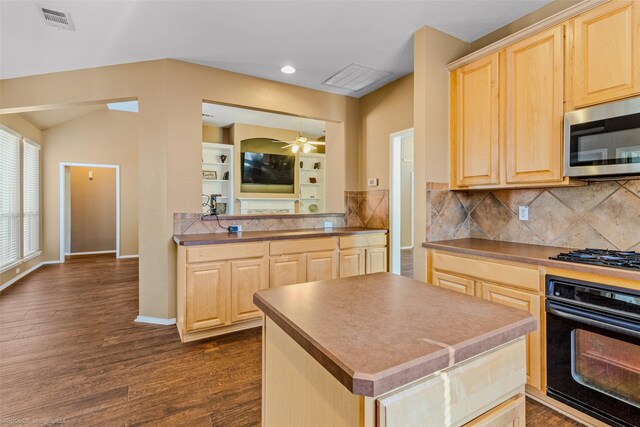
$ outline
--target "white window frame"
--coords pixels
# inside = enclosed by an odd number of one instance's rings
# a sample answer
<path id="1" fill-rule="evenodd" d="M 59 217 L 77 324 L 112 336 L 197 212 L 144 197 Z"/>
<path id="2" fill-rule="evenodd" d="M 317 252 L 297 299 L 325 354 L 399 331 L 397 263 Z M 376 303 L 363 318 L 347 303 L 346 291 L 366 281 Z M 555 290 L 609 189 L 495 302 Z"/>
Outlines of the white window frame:
<path id="1" fill-rule="evenodd" d="M 21 176 L 22 180 L 21 205 L 21 222 L 22 228 L 21 232 L 22 242 L 22 258 L 24 262 L 40 255 L 41 253 L 41 226 L 42 222 L 41 215 L 41 205 L 40 201 L 41 197 L 41 174 L 40 165 L 41 167 L 40 152 L 41 148 L 40 145 L 26 138 L 22 138 L 22 165 Z M 37 158 L 38 162 L 36 170 L 37 174 L 36 180 L 37 184 L 37 209 L 35 213 L 38 237 L 36 248 L 27 253 L 26 252 L 25 229 L 26 231 L 25 222 L 27 215 L 34 215 L 34 213 L 27 213 L 25 207 L 25 185 L 27 181 L 25 175 L 26 171 L 25 164 L 25 146 L 29 145 L 37 150 L 38 152 Z"/>
<path id="2" fill-rule="evenodd" d="M 23 186 L 24 182 L 24 144 L 30 144 L 36 147 L 40 150 L 40 145 L 26 138 L 19 133 L 8 127 L 0 125 L 0 129 L 9 133 L 19 138 L 18 159 L 17 170 L 18 168 L 18 176 L 16 184 L 17 188 L 19 216 L 18 223 L 18 258 L 14 261 L 6 265 L 0 267 L 0 274 L 12 269 L 31 259 L 41 255 L 42 240 L 40 231 L 42 227 L 40 199 L 42 190 L 41 179 L 41 158 L 38 154 L 38 249 L 25 256 L 24 251 L 24 220 L 25 216 L 24 207 L 24 190 Z"/>

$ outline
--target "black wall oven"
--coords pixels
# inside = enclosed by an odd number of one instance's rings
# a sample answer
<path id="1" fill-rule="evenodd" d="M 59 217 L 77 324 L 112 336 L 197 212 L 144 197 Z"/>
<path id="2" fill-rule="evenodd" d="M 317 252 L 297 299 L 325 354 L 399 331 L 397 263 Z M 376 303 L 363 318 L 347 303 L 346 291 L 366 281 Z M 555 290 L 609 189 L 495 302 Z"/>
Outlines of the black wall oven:
<path id="1" fill-rule="evenodd" d="M 547 366 L 548 395 L 579 410 L 614 426 L 640 426 L 640 291 L 611 287 L 605 285 L 546 275 Z"/>

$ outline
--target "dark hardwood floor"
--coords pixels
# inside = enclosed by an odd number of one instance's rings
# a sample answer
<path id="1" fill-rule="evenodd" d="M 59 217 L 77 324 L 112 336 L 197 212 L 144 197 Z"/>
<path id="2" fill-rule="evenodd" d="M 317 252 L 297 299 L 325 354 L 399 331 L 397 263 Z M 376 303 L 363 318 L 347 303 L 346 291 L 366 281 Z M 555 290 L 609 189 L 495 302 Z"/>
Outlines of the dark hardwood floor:
<path id="1" fill-rule="evenodd" d="M 401 249 L 401 275 L 407 277 L 413 278 L 414 276 L 413 261 L 414 249 Z"/>
<path id="2" fill-rule="evenodd" d="M 253 426 L 260 424 L 261 386 L 261 337 L 259 328 L 195 343 L 181 344 L 175 327 L 151 326 L 132 322 L 138 313 L 137 260 L 117 260 L 110 256 L 73 257 L 66 264 L 45 266 L 0 293 L 0 424 L 43 425 L 58 423 L 73 426 L 128 426 L 132 425 L 175 426 Z M 543 406 L 527 400 L 528 425 L 569 427 L 576 425 Z"/>

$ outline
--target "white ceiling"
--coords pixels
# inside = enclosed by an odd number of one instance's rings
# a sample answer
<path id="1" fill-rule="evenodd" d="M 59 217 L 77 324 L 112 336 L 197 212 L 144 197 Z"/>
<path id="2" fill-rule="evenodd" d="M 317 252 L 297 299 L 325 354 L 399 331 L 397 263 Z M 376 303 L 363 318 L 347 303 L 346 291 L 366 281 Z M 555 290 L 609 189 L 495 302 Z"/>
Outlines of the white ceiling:
<path id="1" fill-rule="evenodd" d="M 474 40 L 546 4 L 551 0 L 508 0 L 338 1 L 322 0 L 308 1 L 126 0 L 38 1 L 42 6 L 71 13 L 76 30 L 72 32 L 45 25 L 33 0 L 0 0 L 0 79 L 155 59 L 173 58 L 288 83 L 358 97 L 413 70 L 412 33 L 425 24 L 467 41 Z M 391 77 L 357 93 L 322 86 L 323 81 L 352 62 L 391 72 Z M 299 70 L 293 75 L 282 74 L 278 68 L 289 63 Z"/>
<path id="2" fill-rule="evenodd" d="M 281 129 L 286 129 L 301 132 L 304 136 L 316 138 L 324 136 L 325 126 L 324 121 L 259 111 L 208 103 L 203 103 L 202 112 L 213 117 L 208 117 L 203 115 L 203 123 L 220 127 L 227 127 L 234 123 L 242 123 Z"/>

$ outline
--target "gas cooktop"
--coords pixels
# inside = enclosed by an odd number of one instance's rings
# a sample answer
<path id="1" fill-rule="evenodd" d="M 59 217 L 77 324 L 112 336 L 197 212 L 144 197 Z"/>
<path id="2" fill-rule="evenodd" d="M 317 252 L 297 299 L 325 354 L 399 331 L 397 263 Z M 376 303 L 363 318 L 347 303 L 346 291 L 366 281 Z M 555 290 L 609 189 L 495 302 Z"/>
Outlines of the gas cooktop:
<path id="1" fill-rule="evenodd" d="M 557 260 L 580 263 L 610 267 L 636 270 L 640 270 L 640 253 L 633 251 L 618 251 L 602 249 L 595 249 L 587 248 L 587 249 L 568 252 L 559 254 L 555 257 L 550 257 L 550 259 Z"/>

